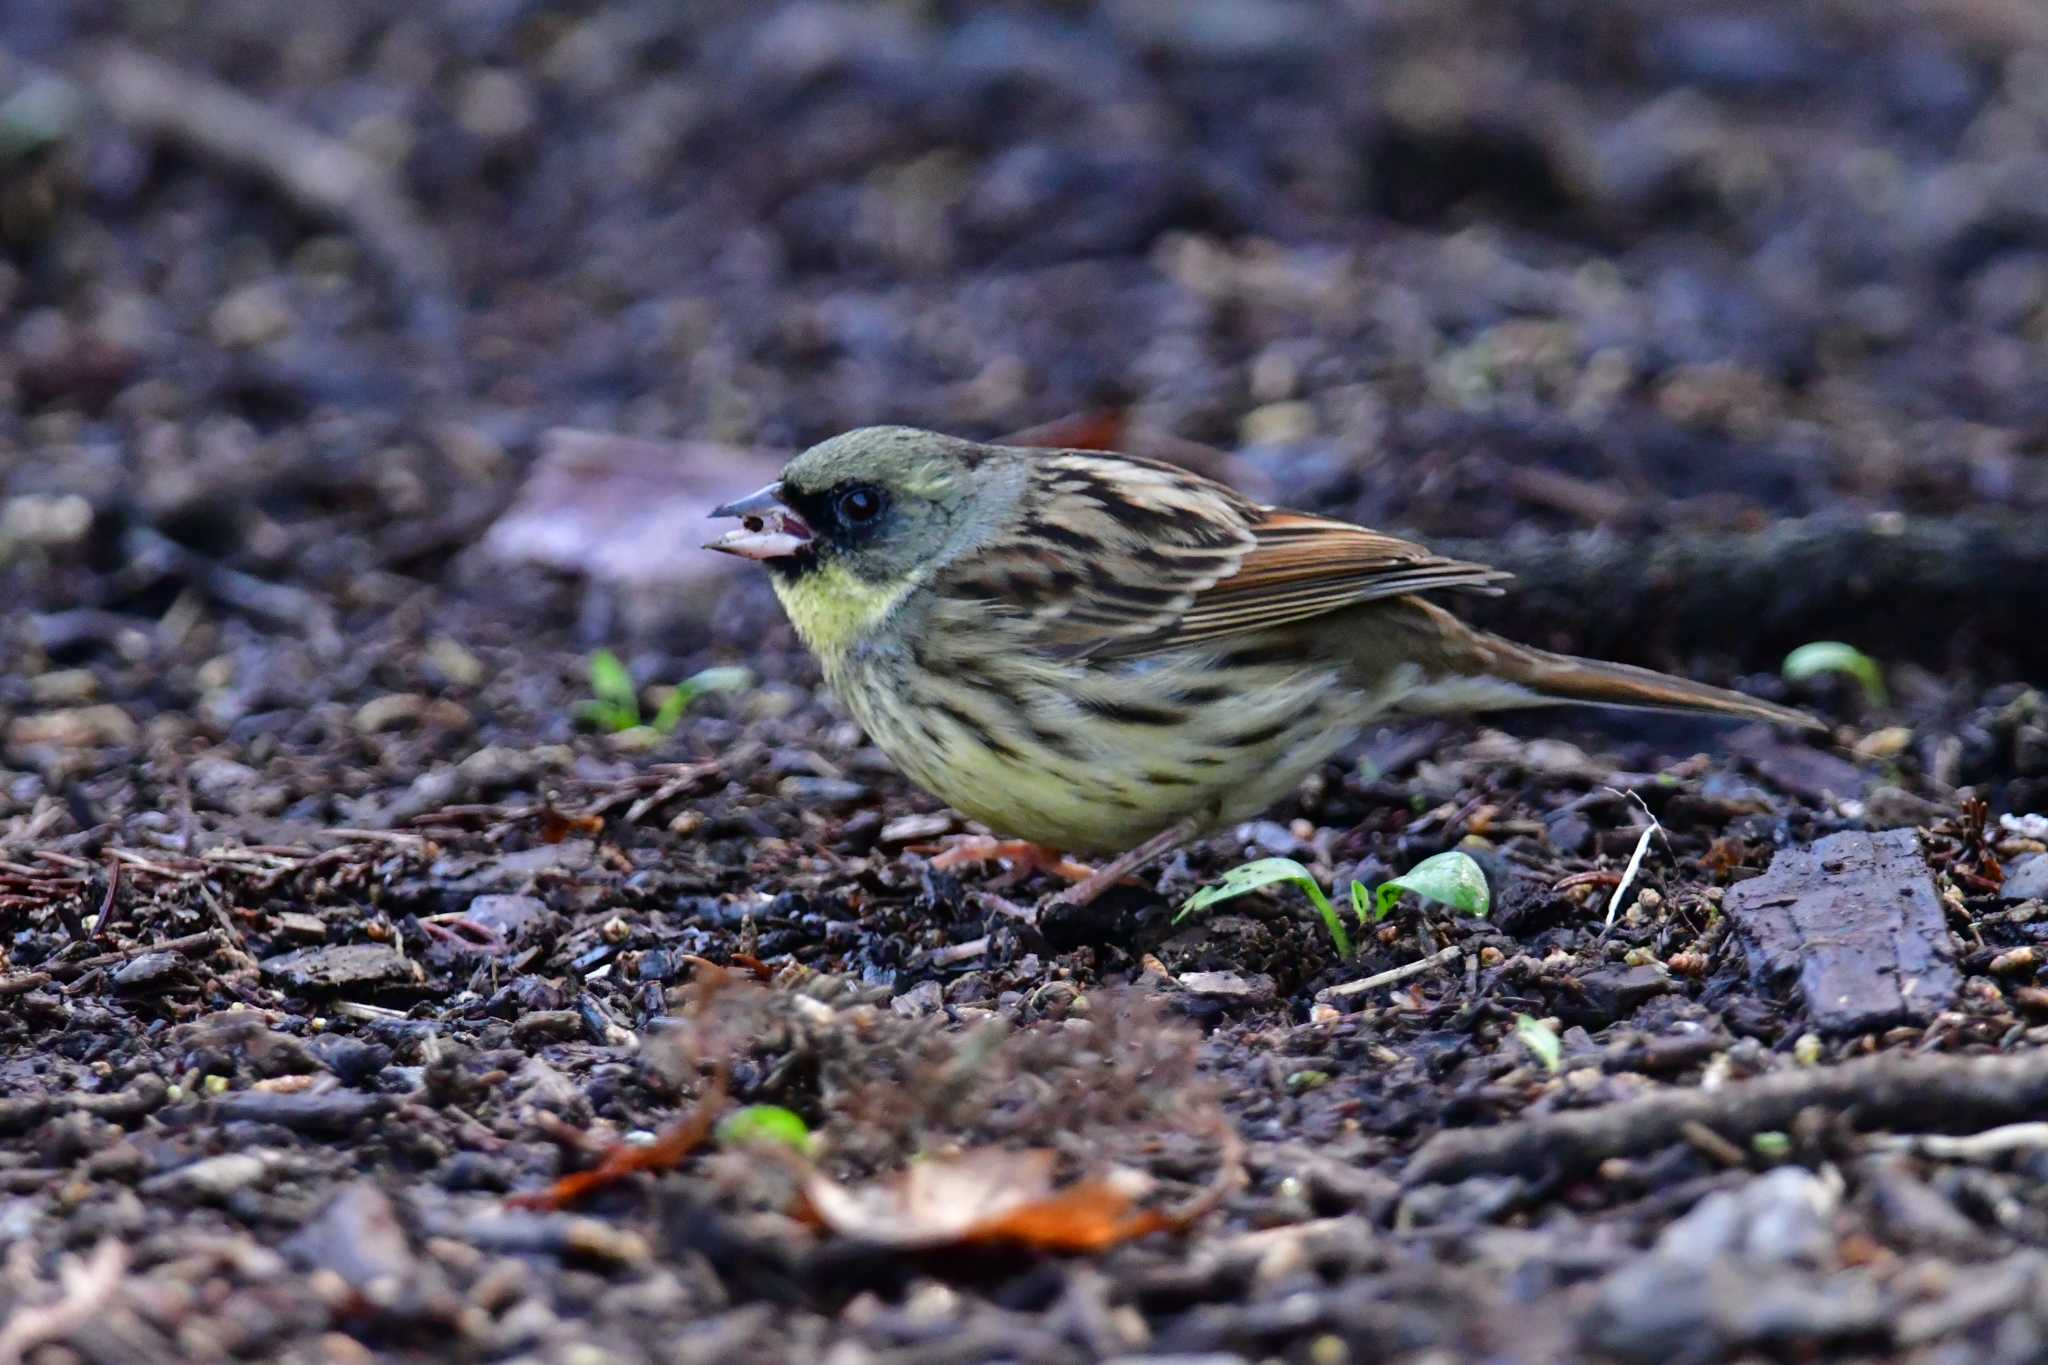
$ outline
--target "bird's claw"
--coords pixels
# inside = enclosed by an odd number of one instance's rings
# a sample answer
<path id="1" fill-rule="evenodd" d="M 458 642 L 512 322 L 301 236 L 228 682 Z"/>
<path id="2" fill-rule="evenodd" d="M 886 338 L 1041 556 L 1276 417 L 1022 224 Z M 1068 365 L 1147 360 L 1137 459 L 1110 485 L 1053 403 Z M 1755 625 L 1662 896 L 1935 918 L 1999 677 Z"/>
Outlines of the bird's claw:
<path id="1" fill-rule="evenodd" d="M 1068 882 L 1082 883 L 1094 875 L 1094 869 L 1066 859 L 1056 851 L 1028 841 L 999 839 L 991 836 L 963 836 L 931 858 L 933 868 L 945 871 L 1002 861 L 1010 864 L 1010 870 L 994 884 L 999 889 L 1007 889 L 1035 872 L 1041 872 Z"/>

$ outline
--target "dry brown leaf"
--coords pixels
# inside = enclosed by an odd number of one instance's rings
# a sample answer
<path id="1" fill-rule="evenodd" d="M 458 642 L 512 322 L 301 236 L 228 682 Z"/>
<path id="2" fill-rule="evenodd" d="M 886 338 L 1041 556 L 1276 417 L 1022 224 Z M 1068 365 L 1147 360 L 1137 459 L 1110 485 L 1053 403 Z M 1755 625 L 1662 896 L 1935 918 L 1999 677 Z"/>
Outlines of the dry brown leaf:
<path id="1" fill-rule="evenodd" d="M 818 1173 L 805 1183 L 804 1194 L 817 1220 L 844 1237 L 904 1249 L 927 1249 L 950 1245 L 1007 1245 L 1052 1252 L 1093 1252 L 1177 1224 L 1168 1215 L 1134 1208 L 1133 1191 L 1111 1180 L 1091 1179 L 1056 1190 L 1051 1185 L 1056 1154 L 1048 1150 L 1013 1151 L 982 1149 L 921 1162 L 889 1178 L 856 1189 Z"/>
<path id="2" fill-rule="evenodd" d="M 634 1173 L 672 1170 L 706 1141 L 726 1101 L 725 1075 L 722 1071 L 715 1075 L 693 1112 L 658 1135 L 653 1142 L 644 1144 L 617 1144 L 607 1149 L 598 1166 L 562 1177 L 545 1189 L 512 1196 L 507 1202 L 515 1208 L 560 1211 Z"/>

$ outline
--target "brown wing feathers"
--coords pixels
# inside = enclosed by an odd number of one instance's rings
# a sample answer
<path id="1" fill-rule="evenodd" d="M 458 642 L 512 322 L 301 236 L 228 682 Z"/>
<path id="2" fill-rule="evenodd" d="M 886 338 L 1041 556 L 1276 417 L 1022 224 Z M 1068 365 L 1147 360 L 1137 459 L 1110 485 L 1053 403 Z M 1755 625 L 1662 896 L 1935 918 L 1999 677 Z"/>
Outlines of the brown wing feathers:
<path id="1" fill-rule="evenodd" d="M 1375 599 L 1448 589 L 1494 592 L 1506 573 L 1440 557 L 1419 545 L 1343 522 L 1259 506 L 1224 486 L 1169 464 L 1130 457 L 1067 450 L 1040 460 L 1019 535 L 988 547 L 936 585 L 943 595 L 1030 620 L 1043 643 L 1065 654 L 1138 654 L 1295 622 Z"/>
<path id="2" fill-rule="evenodd" d="M 1182 618 L 1176 639 L 1189 641 L 1298 621 L 1367 601 L 1439 590 L 1463 590 L 1497 593 L 1506 573 L 1485 566 L 1438 557 L 1419 545 L 1347 523 L 1292 512 L 1263 509 L 1251 529 L 1255 540 L 1234 574 L 1199 595 Z"/>

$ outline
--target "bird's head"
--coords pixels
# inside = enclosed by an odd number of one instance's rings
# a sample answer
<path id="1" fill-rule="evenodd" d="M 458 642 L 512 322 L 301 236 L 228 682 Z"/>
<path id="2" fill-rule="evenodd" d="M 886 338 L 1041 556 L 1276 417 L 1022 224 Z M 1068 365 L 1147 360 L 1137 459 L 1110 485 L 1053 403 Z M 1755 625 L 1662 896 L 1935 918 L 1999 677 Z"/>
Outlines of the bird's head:
<path id="1" fill-rule="evenodd" d="M 904 427 L 871 427 L 851 431 L 813 446 L 788 463 L 777 482 L 715 510 L 713 515 L 739 517 L 742 525 L 706 547 L 761 561 L 775 576 L 776 586 L 800 631 L 819 648 L 822 636 L 866 629 L 920 582 L 991 535 L 1017 499 L 1027 474 L 1016 452 Z"/>
<path id="2" fill-rule="evenodd" d="M 875 584 L 918 577 L 921 570 L 952 557 L 998 516 L 1020 481 L 1011 474 L 1016 453 L 906 427 L 861 428 L 821 442 L 791 460 L 778 481 L 713 511 L 712 516 L 740 518 L 742 525 L 705 547 L 761 561 L 780 577 L 792 578 L 833 567 Z"/>

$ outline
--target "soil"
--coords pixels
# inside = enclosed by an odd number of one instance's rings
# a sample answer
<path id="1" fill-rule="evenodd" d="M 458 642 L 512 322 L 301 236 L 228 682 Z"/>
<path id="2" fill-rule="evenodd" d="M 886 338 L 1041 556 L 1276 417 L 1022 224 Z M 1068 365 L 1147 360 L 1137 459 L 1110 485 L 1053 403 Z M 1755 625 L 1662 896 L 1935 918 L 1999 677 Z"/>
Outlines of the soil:
<path id="1" fill-rule="evenodd" d="M 0 1361 L 1292 1359 L 1305 1361 L 2036 1360 L 2048 1353 L 2048 1140 L 2039 1129 L 2048 735 L 2037 564 L 2023 548 L 1917 566 L 1795 554 L 1787 523 L 1988 546 L 2048 511 L 2048 21 L 2028 4 L 1950 0 L 1885 8 L 1600 0 L 1316 6 L 1277 0 L 966 4 L 0 3 L 0 954 Z M 1265 819 L 1203 841 L 1081 915 L 1036 912 L 1052 883 L 932 869 L 930 853 L 966 825 L 898 777 L 823 690 L 762 583 L 718 565 L 585 575 L 516 558 L 486 539 L 565 427 L 690 446 L 701 479 L 860 424 L 899 420 L 987 438 L 1106 408 L 1263 495 L 1526 565 L 1536 609 L 1491 624 L 1800 703 L 1832 724 L 1815 739 L 1678 718 L 1561 712 L 1374 732 Z M 863 1195 L 920 1166 L 1010 1181 L 989 1149 L 1054 1151 L 1054 1179 L 1165 1214 L 1084 1251 L 1055 1236 L 929 1236 L 913 1210 L 829 1227 L 819 1177 Z M 1486 919 L 1409 899 L 1341 959 L 1310 906 L 1281 890 L 1177 920 L 1185 896 L 1247 858 L 1291 856 L 1340 889 L 1459 848 L 1490 880 Z M 747 685 L 696 697 L 673 730 L 607 732 L 584 715 L 598 649 L 616 650 L 653 714 L 671 683 L 738 663 Z M 558 1208 L 535 1196 L 627 1143 L 678 1130 L 695 1148 Z M 1838 632 L 1879 660 L 1887 690 L 1778 674 L 1788 647 Z M 789 1108 L 812 1133 L 802 1158 L 698 1130 L 746 1104 Z M 1734 569 L 1720 599 L 1683 572 L 1705 541 Z M 1797 612 L 1756 605 L 1775 577 Z"/>

